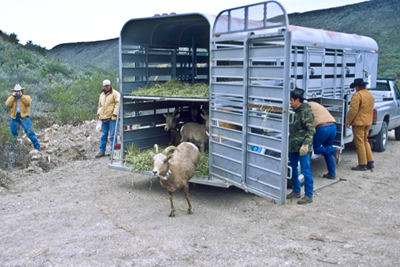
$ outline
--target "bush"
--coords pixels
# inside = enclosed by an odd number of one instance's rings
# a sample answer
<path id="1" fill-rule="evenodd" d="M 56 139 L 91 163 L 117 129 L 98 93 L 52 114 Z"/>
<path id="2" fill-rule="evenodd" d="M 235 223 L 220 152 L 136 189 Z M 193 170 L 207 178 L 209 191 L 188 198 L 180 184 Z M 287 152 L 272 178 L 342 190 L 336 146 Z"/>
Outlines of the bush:
<path id="1" fill-rule="evenodd" d="M 24 168 L 29 165 L 30 159 L 28 154 L 30 149 L 28 145 L 21 143 L 17 142 L 16 138 L 11 135 L 9 125 L 3 121 L 0 124 L 0 149 L 3 153 L 0 153 L 0 168 L 3 169 Z"/>

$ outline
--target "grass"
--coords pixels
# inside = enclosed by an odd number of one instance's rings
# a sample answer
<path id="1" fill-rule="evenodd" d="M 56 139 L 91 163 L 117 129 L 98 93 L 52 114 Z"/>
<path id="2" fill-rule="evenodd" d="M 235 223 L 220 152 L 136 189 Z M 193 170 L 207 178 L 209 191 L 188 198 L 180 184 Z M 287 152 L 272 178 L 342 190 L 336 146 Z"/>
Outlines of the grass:
<path id="1" fill-rule="evenodd" d="M 165 96 L 186 97 L 209 97 L 209 85 L 203 83 L 193 84 L 193 85 L 180 81 L 176 79 L 172 79 L 164 83 L 152 83 L 145 87 L 134 91 L 130 94 L 137 96 Z"/>
<path id="2" fill-rule="evenodd" d="M 131 169 L 133 172 L 148 171 L 153 170 L 153 159 L 150 155 L 150 152 L 155 152 L 154 148 L 144 149 L 142 150 L 133 144 L 127 148 L 124 153 L 124 163 L 130 164 Z M 205 153 L 201 153 L 201 157 L 196 169 L 195 175 L 209 175 L 209 157 L 208 152 L 203 152 Z M 163 151 L 166 147 L 159 147 L 159 151 Z"/>

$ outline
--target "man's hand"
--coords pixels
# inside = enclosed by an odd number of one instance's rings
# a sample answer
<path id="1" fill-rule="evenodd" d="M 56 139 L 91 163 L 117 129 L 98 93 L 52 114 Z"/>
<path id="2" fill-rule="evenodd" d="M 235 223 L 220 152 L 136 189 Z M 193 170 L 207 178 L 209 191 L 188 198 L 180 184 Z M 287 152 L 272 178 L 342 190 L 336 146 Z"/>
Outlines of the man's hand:
<path id="1" fill-rule="evenodd" d="M 300 149 L 299 154 L 300 152 L 300 156 L 303 156 L 307 154 L 309 150 L 309 146 L 307 145 L 306 145 L 303 144 Z"/>
<path id="2" fill-rule="evenodd" d="M 345 127 L 350 128 L 350 125 L 348 124 L 345 125 L 347 126 Z"/>
<path id="3" fill-rule="evenodd" d="M 117 118 L 117 116 L 116 115 L 112 115 L 112 120 L 116 120 Z"/>

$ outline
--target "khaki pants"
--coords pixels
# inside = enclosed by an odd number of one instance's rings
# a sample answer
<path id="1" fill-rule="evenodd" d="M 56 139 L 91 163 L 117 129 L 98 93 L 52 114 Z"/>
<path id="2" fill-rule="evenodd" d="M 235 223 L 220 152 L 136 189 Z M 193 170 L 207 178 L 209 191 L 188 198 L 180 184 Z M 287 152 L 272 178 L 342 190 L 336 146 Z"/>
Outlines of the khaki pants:
<path id="1" fill-rule="evenodd" d="M 367 165 L 368 162 L 374 161 L 372 154 L 371 148 L 368 141 L 368 137 L 370 126 L 352 126 L 352 130 L 354 135 L 354 141 L 356 148 L 358 159 L 358 165 Z"/>

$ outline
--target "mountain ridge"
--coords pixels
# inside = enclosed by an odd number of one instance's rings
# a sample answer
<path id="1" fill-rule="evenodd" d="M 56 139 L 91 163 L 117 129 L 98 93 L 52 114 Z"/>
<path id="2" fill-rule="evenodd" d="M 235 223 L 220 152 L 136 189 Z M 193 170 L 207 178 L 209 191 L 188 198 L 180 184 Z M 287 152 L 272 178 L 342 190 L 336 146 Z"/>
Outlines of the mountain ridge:
<path id="1" fill-rule="evenodd" d="M 318 10 L 301 13 L 294 13 L 288 14 L 290 24 L 294 25 L 368 36 L 376 40 L 379 46 L 379 54 L 378 75 L 381 77 L 388 77 L 392 78 L 400 76 L 400 45 L 400 34 L 396 31 L 400 24 L 400 16 L 396 16 L 400 11 L 400 0 L 372 0 L 359 3 L 332 8 Z M 119 61 L 119 43 L 117 38 L 100 41 L 59 44 L 47 52 L 49 57 L 57 57 L 64 62 L 90 68 L 108 66 L 118 71 Z"/>

